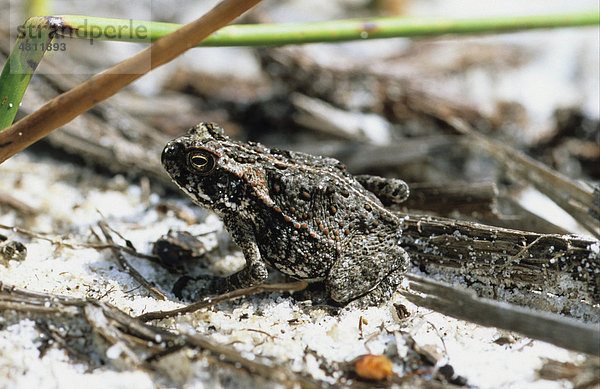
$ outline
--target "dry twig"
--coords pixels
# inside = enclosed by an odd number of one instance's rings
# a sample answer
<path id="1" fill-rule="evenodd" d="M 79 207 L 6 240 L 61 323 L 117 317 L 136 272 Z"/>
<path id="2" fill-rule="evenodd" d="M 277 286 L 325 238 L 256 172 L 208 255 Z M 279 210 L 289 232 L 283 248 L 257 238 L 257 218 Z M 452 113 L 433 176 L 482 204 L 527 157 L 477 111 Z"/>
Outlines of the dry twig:
<path id="1" fill-rule="evenodd" d="M 304 281 L 279 284 L 261 284 L 246 288 L 240 289 L 213 297 L 208 297 L 200 301 L 191 304 L 185 307 L 168 311 L 164 311 L 148 312 L 138 316 L 137 319 L 146 322 L 151 320 L 162 319 L 194 312 L 198 310 L 216 305 L 222 302 L 232 300 L 238 298 L 260 293 L 269 292 L 290 292 L 299 291 L 305 289 L 308 284 Z"/>
<path id="2" fill-rule="evenodd" d="M 14 210 L 23 215 L 28 216 L 35 215 L 39 213 L 39 211 L 33 207 L 14 197 L 6 193 L 0 193 L 0 206 L 4 205 Z"/>
<path id="3" fill-rule="evenodd" d="M 34 113 L 19 121 L 0 133 L 0 164 L 4 161 L 48 134 L 57 128 L 67 123 L 99 102 L 108 98 L 149 71 L 170 61 L 187 50 L 193 47 L 213 32 L 224 26 L 243 13 L 257 4 L 260 0 L 243 1 L 239 0 L 224 0 L 202 17 L 157 41 L 149 47 L 132 57 L 91 78 L 85 82 L 53 99 Z"/>
<path id="4" fill-rule="evenodd" d="M 101 221 L 98 225 L 102 231 L 107 241 L 111 246 L 110 248 L 117 259 L 121 267 L 129 274 L 148 291 L 151 295 L 160 300 L 166 300 L 166 295 L 148 282 L 136 269 L 132 267 L 124 257 L 120 251 L 114 246 L 114 242 L 109 232 L 109 227 L 105 222 Z"/>

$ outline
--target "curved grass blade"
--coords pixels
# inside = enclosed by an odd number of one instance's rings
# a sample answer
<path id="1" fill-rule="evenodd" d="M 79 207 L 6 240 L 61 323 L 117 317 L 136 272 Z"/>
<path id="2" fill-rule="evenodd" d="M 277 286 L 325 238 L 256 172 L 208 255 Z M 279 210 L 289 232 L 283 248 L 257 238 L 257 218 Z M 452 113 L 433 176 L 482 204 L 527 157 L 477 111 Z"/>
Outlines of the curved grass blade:
<path id="1" fill-rule="evenodd" d="M 31 17 L 23 25 L 19 27 L 19 34 L 0 76 L 0 130 L 5 128 L 11 125 L 13 121 L 22 98 L 32 76 L 40 62 L 46 50 L 51 43 L 57 31 L 50 22 L 48 17 Z"/>

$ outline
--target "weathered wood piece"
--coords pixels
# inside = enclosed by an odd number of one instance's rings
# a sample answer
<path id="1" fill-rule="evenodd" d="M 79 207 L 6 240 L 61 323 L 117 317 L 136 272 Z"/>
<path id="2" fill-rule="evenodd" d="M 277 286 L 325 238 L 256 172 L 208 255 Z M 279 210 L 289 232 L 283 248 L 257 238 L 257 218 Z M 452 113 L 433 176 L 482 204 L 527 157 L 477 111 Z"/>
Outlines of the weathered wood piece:
<path id="1" fill-rule="evenodd" d="M 508 304 L 477 297 L 473 292 L 460 288 L 413 275 L 408 275 L 411 289 L 424 294 L 423 296 L 407 292 L 402 293 L 407 299 L 415 304 L 426 307 L 451 316 L 487 326 L 492 326 L 518 332 L 529 337 L 545 341 L 568 349 L 597 356 L 600 352 L 600 331 L 597 324 L 585 324 L 575 320 L 544 312 L 538 312 Z"/>
<path id="2" fill-rule="evenodd" d="M 497 216 L 497 200 L 498 192 L 495 184 L 490 182 L 484 182 L 480 183 L 455 183 L 433 184 L 410 184 L 410 196 L 402 205 L 403 208 L 409 209 L 414 213 L 420 211 L 431 211 L 441 216 L 450 216 L 453 214 L 458 214 L 467 215 L 472 218 L 476 219 L 486 217 Z"/>
<path id="3" fill-rule="evenodd" d="M 496 299 L 504 299 L 521 304 L 540 307 L 589 320 L 600 321 L 600 315 L 597 305 L 600 301 L 600 242 L 592 238 L 571 235 L 540 234 L 436 217 L 399 214 L 403 221 L 403 246 L 409 253 L 414 264 L 423 271 L 432 272 L 444 277 L 458 277 L 475 289 Z M 567 297 L 558 304 L 558 299 L 544 300 L 546 294 Z"/>
<path id="4" fill-rule="evenodd" d="M 307 142 L 292 144 L 275 144 L 276 147 L 304 152 L 311 154 L 333 157 L 343 162 L 352 173 L 356 174 L 389 169 L 397 169 L 405 166 L 424 163 L 441 150 L 460 147 L 463 137 L 455 135 L 434 135 L 408 139 L 384 145 L 380 145 L 343 141 L 329 141 Z"/>
<path id="5" fill-rule="evenodd" d="M 498 197 L 498 216 L 490 218 L 486 217 L 478 218 L 478 222 L 485 224 L 506 228 L 545 234 L 555 234 L 566 235 L 571 233 L 570 231 L 553 223 L 548 220 L 529 211 L 523 207 L 509 194 L 500 193 Z"/>
<path id="6" fill-rule="evenodd" d="M 378 113 L 392 121 L 418 116 L 434 118 L 450 115 L 464 118 L 470 123 L 488 122 L 481 113 L 464 102 L 442 96 L 429 86 L 426 88 L 411 79 L 414 73 L 396 74 L 391 75 L 373 71 L 372 66 L 346 61 L 335 67 L 323 65 L 297 47 L 260 49 L 259 56 L 264 70 L 274 79 L 280 81 L 283 88 L 323 100 L 337 107 L 348 109 Z"/>
<path id="7" fill-rule="evenodd" d="M 502 165 L 508 174 L 532 185 L 551 199 L 558 205 L 566 211 L 591 233 L 600 239 L 600 194 L 599 190 L 584 182 L 576 182 L 539 162 L 529 157 L 507 145 L 491 139 L 484 135 L 471 130 L 463 121 L 456 119 L 450 119 L 449 122 L 460 132 L 467 135 L 492 156 Z"/>

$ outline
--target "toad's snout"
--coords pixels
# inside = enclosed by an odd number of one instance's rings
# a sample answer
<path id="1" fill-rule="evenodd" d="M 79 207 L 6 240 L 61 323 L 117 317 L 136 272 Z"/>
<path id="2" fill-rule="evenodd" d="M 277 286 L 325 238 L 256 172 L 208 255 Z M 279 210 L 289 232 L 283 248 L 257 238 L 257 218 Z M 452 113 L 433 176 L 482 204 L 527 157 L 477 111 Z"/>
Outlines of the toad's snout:
<path id="1" fill-rule="evenodd" d="M 184 147 L 181 143 L 176 140 L 171 140 L 173 141 L 168 142 L 162 152 L 161 157 L 161 161 L 164 167 L 170 163 L 178 161 L 182 158 L 184 151 Z"/>

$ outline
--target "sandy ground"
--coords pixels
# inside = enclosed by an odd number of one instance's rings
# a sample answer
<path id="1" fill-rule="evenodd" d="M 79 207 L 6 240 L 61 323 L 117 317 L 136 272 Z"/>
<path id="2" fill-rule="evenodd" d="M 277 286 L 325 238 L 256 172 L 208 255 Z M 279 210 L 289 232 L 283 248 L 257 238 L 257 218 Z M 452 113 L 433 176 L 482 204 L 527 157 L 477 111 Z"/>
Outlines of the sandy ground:
<path id="1" fill-rule="evenodd" d="M 221 304 L 215 309 L 204 310 L 166 323 L 171 329 L 191 328 L 248 354 L 268 357 L 297 371 L 309 372 L 313 377 L 328 380 L 315 359 L 344 362 L 366 353 L 380 354 L 395 349 L 401 355 L 406 346 L 396 331 L 408 331 L 422 347 L 429 347 L 441 356 L 440 364 L 448 363 L 472 385 L 480 387 L 563 388 L 569 383 L 537 380 L 536 373 L 544 358 L 577 363 L 583 361 L 583 356 L 548 344 L 515 335 L 515 342 L 507 345 L 493 343 L 505 333 L 458 320 L 412 305 L 397 295 L 393 302 L 405 304 L 411 314 L 407 322 L 399 320 L 392 304 L 355 311 L 343 311 L 337 316 L 280 294 L 272 293 Z M 150 253 L 152 242 L 171 229 L 184 229 L 197 233 L 214 231 L 205 237 L 208 245 L 223 239 L 221 222 L 213 215 L 195 209 L 192 205 L 178 199 L 170 199 L 203 218 L 203 224 L 190 227 L 172 215 L 156 212 L 157 203 L 166 200 L 155 195 L 145 196 L 140 186 L 127 184 L 121 176 L 108 179 L 85 168 L 24 152 L 2 165 L 0 188 L 12 188 L 10 193 L 41 212 L 28 223 L 30 229 L 73 244 L 95 242 L 91 229 L 100 235 L 96 222 L 103 220 L 129 240 L 141 252 Z M 127 274 L 122 271 L 110 252 L 83 248 L 69 249 L 38 239 L 27 239 L 14 231 L 0 231 L 10 239 L 23 241 L 28 249 L 27 261 L 0 264 L 0 278 L 3 283 L 33 290 L 80 297 L 93 297 L 112 304 L 133 316 L 147 311 L 173 309 L 182 305 L 169 291 L 177 277 L 146 260 L 128 257 L 132 264 L 143 276 L 157 284 L 169 297 L 165 302 L 151 297 Z M 117 372 L 105 367 L 87 372 L 85 366 L 71 360 L 58 348 L 53 348 L 40 359 L 41 334 L 29 319 L 7 327 L 0 325 L 0 380 L 8 387 L 77 387 L 84 381 L 88 387 L 154 387 L 150 376 L 142 371 Z M 226 269 L 242 263 L 241 252 L 225 250 L 223 260 L 214 259 L 213 270 Z M 0 224 L 12 226 L 22 224 L 14 212 L 0 214 Z M 194 388 L 208 378 L 201 376 L 191 378 L 186 384 Z"/>

